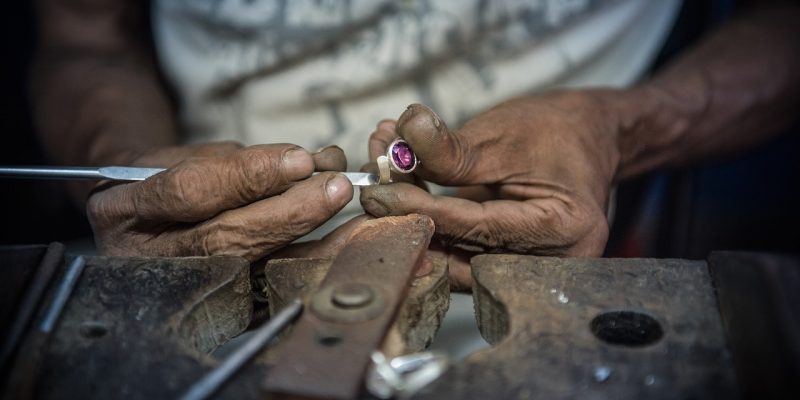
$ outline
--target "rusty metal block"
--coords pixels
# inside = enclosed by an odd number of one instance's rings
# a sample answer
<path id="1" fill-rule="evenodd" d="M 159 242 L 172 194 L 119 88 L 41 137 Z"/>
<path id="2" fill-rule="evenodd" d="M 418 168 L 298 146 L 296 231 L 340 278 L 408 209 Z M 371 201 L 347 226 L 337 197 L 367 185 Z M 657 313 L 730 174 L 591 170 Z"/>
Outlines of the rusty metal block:
<path id="1" fill-rule="evenodd" d="M 424 256 L 434 230 L 433 223 L 428 216 L 410 215 L 403 217 L 388 217 L 365 222 L 352 233 L 345 246 L 333 261 L 323 279 L 307 299 L 308 308 L 280 346 L 275 366 L 267 377 L 266 388 L 271 394 L 320 398 L 351 399 L 359 395 L 371 352 L 382 347 L 390 327 L 395 320 L 409 290 L 417 268 L 424 263 Z M 276 286 L 298 289 L 298 279 L 289 279 L 289 284 L 271 285 L 275 298 L 287 296 Z M 266 276 L 279 276 L 268 267 Z"/>
<path id="2" fill-rule="evenodd" d="M 482 334 L 494 347 L 472 355 L 419 394 L 417 398 L 502 399 L 523 399 L 527 398 L 640 399 L 738 398 L 730 356 L 727 348 L 706 263 L 697 261 L 637 259 L 565 259 L 510 255 L 483 255 L 473 258 L 474 295 L 477 321 Z"/>
<path id="3" fill-rule="evenodd" d="M 250 321 L 252 302 L 249 280 L 249 265 L 245 259 L 230 257 L 148 258 L 88 257 L 85 270 L 53 334 L 37 379 L 37 398 L 118 398 L 135 399 L 174 398 L 217 363 L 206 352 L 243 331 Z M 221 392 L 220 398 L 257 397 L 261 393 L 257 383 L 265 371 L 264 366 L 254 365 L 242 373 L 240 378 Z"/>
<path id="4" fill-rule="evenodd" d="M 423 350 L 431 343 L 449 306 L 449 287 L 447 277 L 447 261 L 443 255 L 430 253 L 425 255 L 432 265 L 431 271 L 422 276 L 418 276 L 412 281 L 408 295 L 402 305 L 388 336 L 393 341 L 382 348 L 387 356 L 391 356 Z M 287 302 L 294 298 L 305 298 L 316 290 L 332 265 L 333 259 L 279 259 L 269 261 L 265 268 L 267 285 L 265 289 L 269 304 L 271 315 L 284 307 Z M 285 332 L 284 336 L 290 334 L 291 328 Z M 265 352 L 265 357 L 274 354 Z"/>

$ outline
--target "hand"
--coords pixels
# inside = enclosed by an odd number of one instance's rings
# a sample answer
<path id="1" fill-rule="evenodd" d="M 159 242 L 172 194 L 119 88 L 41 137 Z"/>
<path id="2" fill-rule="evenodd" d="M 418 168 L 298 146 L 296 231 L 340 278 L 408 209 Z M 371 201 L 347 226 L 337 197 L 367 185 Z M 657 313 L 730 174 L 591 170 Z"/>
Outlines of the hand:
<path id="1" fill-rule="evenodd" d="M 337 147 L 328 147 L 313 155 L 294 145 L 278 144 L 244 147 L 235 143 L 216 144 L 162 149 L 138 158 L 134 165 L 171 167 L 165 171 L 141 182 L 121 184 L 101 183 L 90 197 L 87 210 L 99 252 L 106 255 L 175 256 L 236 255 L 255 261 L 313 230 L 334 215 L 352 198 L 353 190 L 348 180 L 339 174 L 327 172 L 312 176 L 315 170 L 345 170 L 346 162 L 343 152 Z"/>
<path id="2" fill-rule="evenodd" d="M 427 180 L 443 185 L 463 187 L 462 193 L 471 198 L 434 196 L 417 186 L 405 183 L 367 187 L 361 190 L 361 202 L 366 211 L 375 216 L 421 213 L 432 217 L 436 225 L 436 236 L 447 246 L 482 252 L 508 252 L 545 255 L 598 256 L 602 254 L 608 235 L 606 212 L 609 192 L 620 158 L 617 142 L 619 123 L 613 101 L 614 91 L 559 92 L 539 97 L 513 100 L 502 104 L 468 121 L 460 130 L 452 131 L 427 106 L 411 105 L 395 123 L 383 120 L 370 138 L 370 158 L 380 155 L 397 134 L 409 143 L 421 162 L 415 173 Z"/>

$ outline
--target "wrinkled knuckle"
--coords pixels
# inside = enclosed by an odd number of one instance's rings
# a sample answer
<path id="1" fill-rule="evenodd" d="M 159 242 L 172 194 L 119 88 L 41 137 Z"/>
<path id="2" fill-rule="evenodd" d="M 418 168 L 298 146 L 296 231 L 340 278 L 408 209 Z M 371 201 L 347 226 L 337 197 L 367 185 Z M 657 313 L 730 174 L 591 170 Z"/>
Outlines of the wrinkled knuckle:
<path id="1" fill-rule="evenodd" d="M 237 182 L 236 188 L 239 192 L 240 197 L 248 200 L 261 198 L 271 186 L 278 184 L 279 178 L 279 169 L 275 164 L 270 156 L 261 151 L 251 150 L 245 150 L 240 153 L 236 159 L 235 167 L 231 170 L 234 175 L 235 173 L 234 182 Z"/>
<path id="2" fill-rule="evenodd" d="M 88 200 L 86 205 L 86 209 L 87 215 L 91 218 L 99 218 L 106 215 L 106 204 L 102 199 L 102 195 L 95 194 L 90 196 Z"/>
<path id="3" fill-rule="evenodd" d="M 557 203 L 551 202 L 540 208 L 540 212 L 538 216 L 539 224 L 542 228 L 564 231 L 570 228 L 572 224 L 569 217 L 569 213 L 566 213 L 564 209 Z"/>
<path id="4" fill-rule="evenodd" d="M 210 178 L 195 168 L 182 168 L 175 171 L 171 184 L 165 191 L 171 198 L 173 203 L 176 207 L 176 211 L 180 212 L 182 208 L 190 208 L 202 202 L 206 199 L 208 194 L 203 192 L 202 183 Z"/>
<path id="5" fill-rule="evenodd" d="M 459 239 L 485 248 L 486 249 L 498 249 L 503 247 L 498 239 L 497 229 L 493 229 L 493 224 L 486 221 L 479 221 L 479 222 L 471 226 L 467 231 L 463 233 Z"/>
<path id="6" fill-rule="evenodd" d="M 108 202 L 104 199 L 102 195 L 95 194 L 88 198 L 86 205 L 86 213 L 90 224 L 95 230 L 104 228 L 108 224 L 108 220 L 111 219 L 111 213 L 108 207 Z"/>
<path id="7" fill-rule="evenodd" d="M 282 223 L 276 224 L 280 233 L 279 237 L 285 240 L 289 241 L 301 236 L 311 231 L 319 226 L 329 219 L 336 212 L 330 206 L 326 207 L 319 207 L 315 205 L 305 205 L 301 207 L 295 207 L 289 211 L 282 219 Z"/>
<path id="8" fill-rule="evenodd" d="M 467 155 L 473 153 L 467 148 L 468 144 L 457 136 L 453 135 L 451 137 L 460 142 L 456 145 L 450 147 L 454 153 L 450 155 L 451 159 L 455 160 L 454 167 L 452 172 L 453 178 L 456 182 L 467 182 L 470 174 L 474 171 L 475 165 L 477 161 L 475 157 L 468 157 Z"/>
<path id="9" fill-rule="evenodd" d="M 120 187 L 112 187 L 107 189 L 93 193 L 87 200 L 85 207 L 87 217 L 92 227 L 112 227 L 120 222 L 120 220 L 131 217 L 131 210 L 128 205 L 130 204 L 129 199 L 124 198 L 126 192 Z"/>
<path id="10" fill-rule="evenodd" d="M 520 244 L 517 250 L 528 254 L 551 255 L 564 255 L 564 250 L 573 244 L 575 240 L 575 218 L 569 211 L 569 206 L 558 200 L 540 203 L 535 215 L 521 222 L 526 225 L 517 231 L 523 234 L 527 234 L 527 237 L 521 237 L 517 238 Z"/>
<path id="11" fill-rule="evenodd" d="M 193 249 L 193 255 L 202 256 L 220 255 L 223 249 L 222 242 L 222 230 L 211 227 L 205 229 L 194 229 L 189 236 L 190 244 L 184 247 Z"/>
<path id="12" fill-rule="evenodd" d="M 270 250 L 284 246 L 296 239 L 302 236 L 313 229 L 308 223 L 300 221 L 295 221 L 289 223 L 277 224 L 271 227 L 269 231 L 263 239 L 263 247 Z"/>

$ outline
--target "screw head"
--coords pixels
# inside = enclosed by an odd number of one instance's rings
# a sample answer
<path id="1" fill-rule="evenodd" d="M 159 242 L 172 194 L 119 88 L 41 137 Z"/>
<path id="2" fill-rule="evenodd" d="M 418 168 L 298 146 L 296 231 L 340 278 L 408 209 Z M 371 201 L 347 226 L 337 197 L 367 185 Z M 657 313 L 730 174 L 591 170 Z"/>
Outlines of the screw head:
<path id="1" fill-rule="evenodd" d="M 373 289 L 368 285 L 360 283 L 347 283 L 340 285 L 333 290 L 331 297 L 333 304 L 342 308 L 358 308 L 368 305 L 375 297 Z"/>

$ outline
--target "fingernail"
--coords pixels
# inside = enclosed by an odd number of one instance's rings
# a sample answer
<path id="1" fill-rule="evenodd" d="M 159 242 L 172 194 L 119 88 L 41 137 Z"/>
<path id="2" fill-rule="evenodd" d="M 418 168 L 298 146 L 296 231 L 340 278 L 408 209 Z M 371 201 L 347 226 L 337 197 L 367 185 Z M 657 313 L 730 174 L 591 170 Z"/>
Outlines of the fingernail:
<path id="1" fill-rule="evenodd" d="M 317 154 L 322 152 L 330 148 L 339 148 L 339 146 L 335 145 L 329 145 L 320 148 L 313 153 L 316 154 Z"/>
<path id="2" fill-rule="evenodd" d="M 347 188 L 350 184 L 349 180 L 341 174 L 334 174 L 336 175 L 327 181 L 326 186 L 326 193 L 329 199 L 333 200 L 337 202 L 344 192 L 346 194 Z"/>
<path id="3" fill-rule="evenodd" d="M 296 149 L 290 150 L 285 153 L 282 160 L 285 173 L 288 178 L 293 180 L 305 178 L 313 172 L 314 167 L 314 163 L 310 155 L 305 149 L 298 148 Z"/>
<path id="4" fill-rule="evenodd" d="M 432 109 L 428 108 L 430 112 L 430 114 L 434 128 L 439 132 L 443 132 L 445 128 L 444 124 L 441 119 L 436 112 L 435 113 Z"/>

